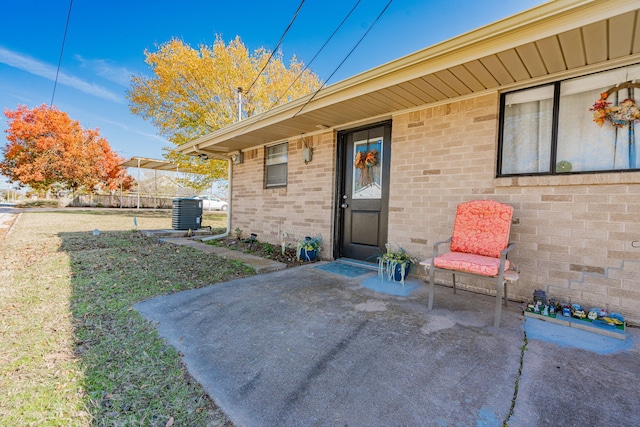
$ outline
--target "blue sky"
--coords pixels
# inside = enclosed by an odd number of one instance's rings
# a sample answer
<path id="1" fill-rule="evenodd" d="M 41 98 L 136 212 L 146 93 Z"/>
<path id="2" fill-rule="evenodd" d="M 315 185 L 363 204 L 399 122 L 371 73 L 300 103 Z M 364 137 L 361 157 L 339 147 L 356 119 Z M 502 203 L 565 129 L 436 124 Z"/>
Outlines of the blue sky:
<path id="1" fill-rule="evenodd" d="M 114 150 L 127 158 L 135 156 L 162 158 L 162 148 L 169 145 L 149 123 L 130 113 L 126 97 L 130 75 L 152 75 L 144 62 L 144 49 L 155 50 L 155 46 L 176 37 L 195 47 L 200 44 L 211 45 L 218 33 L 228 42 L 238 34 L 251 51 L 261 47 L 273 49 L 298 7 L 299 1 L 264 0 L 260 1 L 176 0 L 74 0 L 53 104 L 87 128 L 98 128 Z M 348 60 L 329 82 L 331 84 L 416 51 L 541 4 L 542 0 L 505 0 L 501 1 L 473 0 L 441 1 L 421 0 L 393 0 L 386 12 Z M 55 76 L 69 7 L 69 0 L 2 0 L 0 11 L 3 20 L 0 30 L 0 108 L 13 110 L 20 104 L 30 108 L 51 102 Z M 294 54 L 305 63 L 309 62 L 357 0 L 307 0 L 281 46 L 286 59 Z M 387 4 L 389 0 L 362 0 L 349 20 L 323 52 L 310 66 L 324 81 L 328 78 Z M 5 144 L 6 117 L 1 116 L 1 144 Z"/>

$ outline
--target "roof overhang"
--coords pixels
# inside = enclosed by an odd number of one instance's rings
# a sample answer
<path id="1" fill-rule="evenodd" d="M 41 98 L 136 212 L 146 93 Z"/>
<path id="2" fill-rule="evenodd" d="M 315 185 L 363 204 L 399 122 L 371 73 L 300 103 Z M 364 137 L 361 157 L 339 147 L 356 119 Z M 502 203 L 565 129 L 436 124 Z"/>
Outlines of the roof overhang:
<path id="1" fill-rule="evenodd" d="M 249 148 L 271 143 L 329 128 L 339 129 L 377 119 L 387 119 L 398 113 L 455 99 L 535 84 L 608 68 L 640 62 L 640 20 L 638 3 L 627 0 L 555 0 L 380 66 L 263 113 L 221 129 L 180 146 L 175 150 L 187 154 L 205 154 L 218 157 Z"/>
<path id="2" fill-rule="evenodd" d="M 156 170 L 171 171 L 175 172 L 179 170 L 179 166 L 173 163 L 167 161 L 161 160 L 151 159 L 139 157 L 133 157 L 121 164 L 121 166 L 128 167 L 134 167 L 138 168 Z"/>

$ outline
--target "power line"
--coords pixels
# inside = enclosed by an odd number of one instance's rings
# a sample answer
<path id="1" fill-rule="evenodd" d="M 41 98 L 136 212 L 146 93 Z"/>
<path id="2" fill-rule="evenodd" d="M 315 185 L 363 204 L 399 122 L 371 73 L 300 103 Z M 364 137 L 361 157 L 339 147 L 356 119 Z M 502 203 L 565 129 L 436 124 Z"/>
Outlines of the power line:
<path id="1" fill-rule="evenodd" d="M 264 70 L 265 70 L 268 65 L 276 52 L 280 46 L 285 36 L 291 27 L 301 9 L 303 5 L 305 0 L 302 0 L 296 11 L 289 24 L 283 33 L 275 48 L 272 51 L 267 61 L 260 71 L 245 93 L 249 93 L 249 92 L 255 84 Z"/>
<path id="2" fill-rule="evenodd" d="M 272 105 L 267 111 L 269 111 L 276 106 L 279 102 L 293 86 L 302 76 L 327 45 L 332 39 L 355 10 L 362 0 L 358 0 L 352 8 L 321 47 L 313 57 L 306 65 L 292 82 L 283 93 L 283 94 L 274 101 Z"/>
<path id="3" fill-rule="evenodd" d="M 333 76 L 341 67 L 351 55 L 367 35 L 383 15 L 389 7 L 393 0 L 390 0 L 380 13 L 367 30 L 354 46 L 340 63 L 334 70 L 328 78 L 313 94 L 302 106 L 296 113 L 293 117 L 296 117 L 315 97 L 326 85 L 327 83 Z"/>
<path id="4" fill-rule="evenodd" d="M 263 114 L 265 114 L 272 110 L 278 103 L 282 99 L 295 83 L 304 73 L 310 66 L 311 64 L 318 56 L 335 35 L 359 5 L 362 0 L 357 0 L 355 4 L 352 8 L 321 47 L 311 60 L 297 76 L 294 80 L 284 92 L 272 103 L 271 107 L 266 110 Z M 248 131 L 253 125 L 259 122 L 255 122 L 244 129 L 243 133 Z"/>
<path id="5" fill-rule="evenodd" d="M 389 1 L 367 30 L 350 51 L 341 62 L 334 70 L 329 77 L 313 94 L 305 103 L 294 115 L 293 117 L 297 116 L 315 97 L 326 85 L 326 84 L 346 61 L 384 14 L 391 4 L 393 0 L 389 0 Z M 338 30 L 344 23 L 361 1 L 359 0 L 357 2 L 349 13 L 330 37 L 333 37 Z M 242 134 L 246 133 L 252 127 L 261 121 L 259 120 L 246 127 L 242 132 Z M 272 107 L 263 114 L 268 113 L 276 105 L 272 105 Z M 321 50 L 329 42 L 330 38 L 322 47 Z M 312 60 L 316 58 L 320 52 L 317 53 Z"/>
<path id="6" fill-rule="evenodd" d="M 66 38 L 72 9 L 73 0 L 70 0 L 70 4 L 64 32 L 62 44 L 56 73 L 52 95 L 51 99 L 50 108 L 52 108 L 57 84 L 61 65 Z"/>

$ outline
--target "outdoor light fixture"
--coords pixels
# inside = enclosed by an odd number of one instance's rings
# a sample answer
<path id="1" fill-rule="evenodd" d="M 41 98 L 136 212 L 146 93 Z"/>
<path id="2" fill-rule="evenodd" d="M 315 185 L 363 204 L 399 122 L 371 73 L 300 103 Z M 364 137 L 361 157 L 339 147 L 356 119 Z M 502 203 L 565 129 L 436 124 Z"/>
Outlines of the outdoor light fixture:
<path id="1" fill-rule="evenodd" d="M 243 153 L 240 151 L 237 153 L 232 154 L 231 158 L 234 163 L 237 164 L 242 164 L 243 162 Z"/>
<path id="2" fill-rule="evenodd" d="M 312 147 L 304 147 L 302 151 L 302 160 L 306 163 L 310 162 L 312 159 L 312 151 L 313 153 Z"/>

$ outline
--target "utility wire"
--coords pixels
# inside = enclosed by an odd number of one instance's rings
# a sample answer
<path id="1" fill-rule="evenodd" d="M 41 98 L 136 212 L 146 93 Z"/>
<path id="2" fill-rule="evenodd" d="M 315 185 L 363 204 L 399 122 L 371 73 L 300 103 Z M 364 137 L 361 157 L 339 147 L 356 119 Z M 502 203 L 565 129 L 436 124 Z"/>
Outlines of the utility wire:
<path id="1" fill-rule="evenodd" d="M 355 10 L 362 0 L 358 0 L 352 8 L 317 52 L 314 56 L 306 65 L 297 76 L 294 80 L 287 88 L 280 97 L 275 100 L 272 105 L 267 111 L 269 111 L 277 105 L 280 101 L 288 92 L 293 86 L 302 76 L 327 45 L 332 39 Z"/>
<path id="2" fill-rule="evenodd" d="M 52 108 L 54 100 L 56 88 L 57 84 L 62 61 L 64 48 L 67 35 L 68 29 L 71 13 L 72 8 L 73 0 L 70 0 L 70 3 L 63 38 L 56 74 L 54 82 L 54 85 L 51 99 L 50 108 Z"/>
<path id="3" fill-rule="evenodd" d="M 283 33 L 275 48 L 272 51 L 267 61 L 259 72 L 254 80 L 249 87 L 245 92 L 246 94 L 250 91 L 257 81 L 262 73 L 266 68 L 277 51 L 281 44 L 285 36 L 291 27 L 303 5 L 305 0 L 302 0 L 296 11 L 289 24 Z"/>
<path id="4" fill-rule="evenodd" d="M 356 44 L 331 74 L 327 80 L 322 84 L 320 88 L 316 90 L 312 96 L 296 113 L 293 117 L 296 117 L 326 85 L 326 84 L 350 56 L 386 11 L 391 4 L 393 0 L 390 0 L 374 21 Z M 344 23 L 361 1 L 359 0 L 356 4 L 330 37 L 332 37 Z M 260 122 L 258 120 L 242 130 L 242 134 L 246 133 L 250 128 Z M 267 114 L 274 106 L 270 107 L 272 108 L 261 114 Z M 329 42 L 330 38 L 322 47 L 321 49 Z M 316 58 L 320 52 L 317 53 L 312 60 Z"/>
<path id="5" fill-rule="evenodd" d="M 271 107 L 261 114 L 265 114 L 275 108 L 281 99 L 282 99 L 295 83 L 298 79 L 299 80 L 306 70 L 310 67 L 311 63 L 315 60 L 322 51 L 343 25 L 351 15 L 360 3 L 362 0 L 358 0 L 349 12 L 337 27 L 310 61 L 298 75 L 285 91 L 272 104 Z M 243 133 L 245 133 L 258 122 L 255 122 L 244 129 Z"/>
<path id="6" fill-rule="evenodd" d="M 296 117 L 315 97 L 326 85 L 327 83 L 341 67 L 351 55 L 367 35 L 383 15 L 389 7 L 393 0 L 390 0 L 367 30 L 341 62 L 335 69 L 328 78 L 314 93 L 302 106 L 292 117 Z"/>

